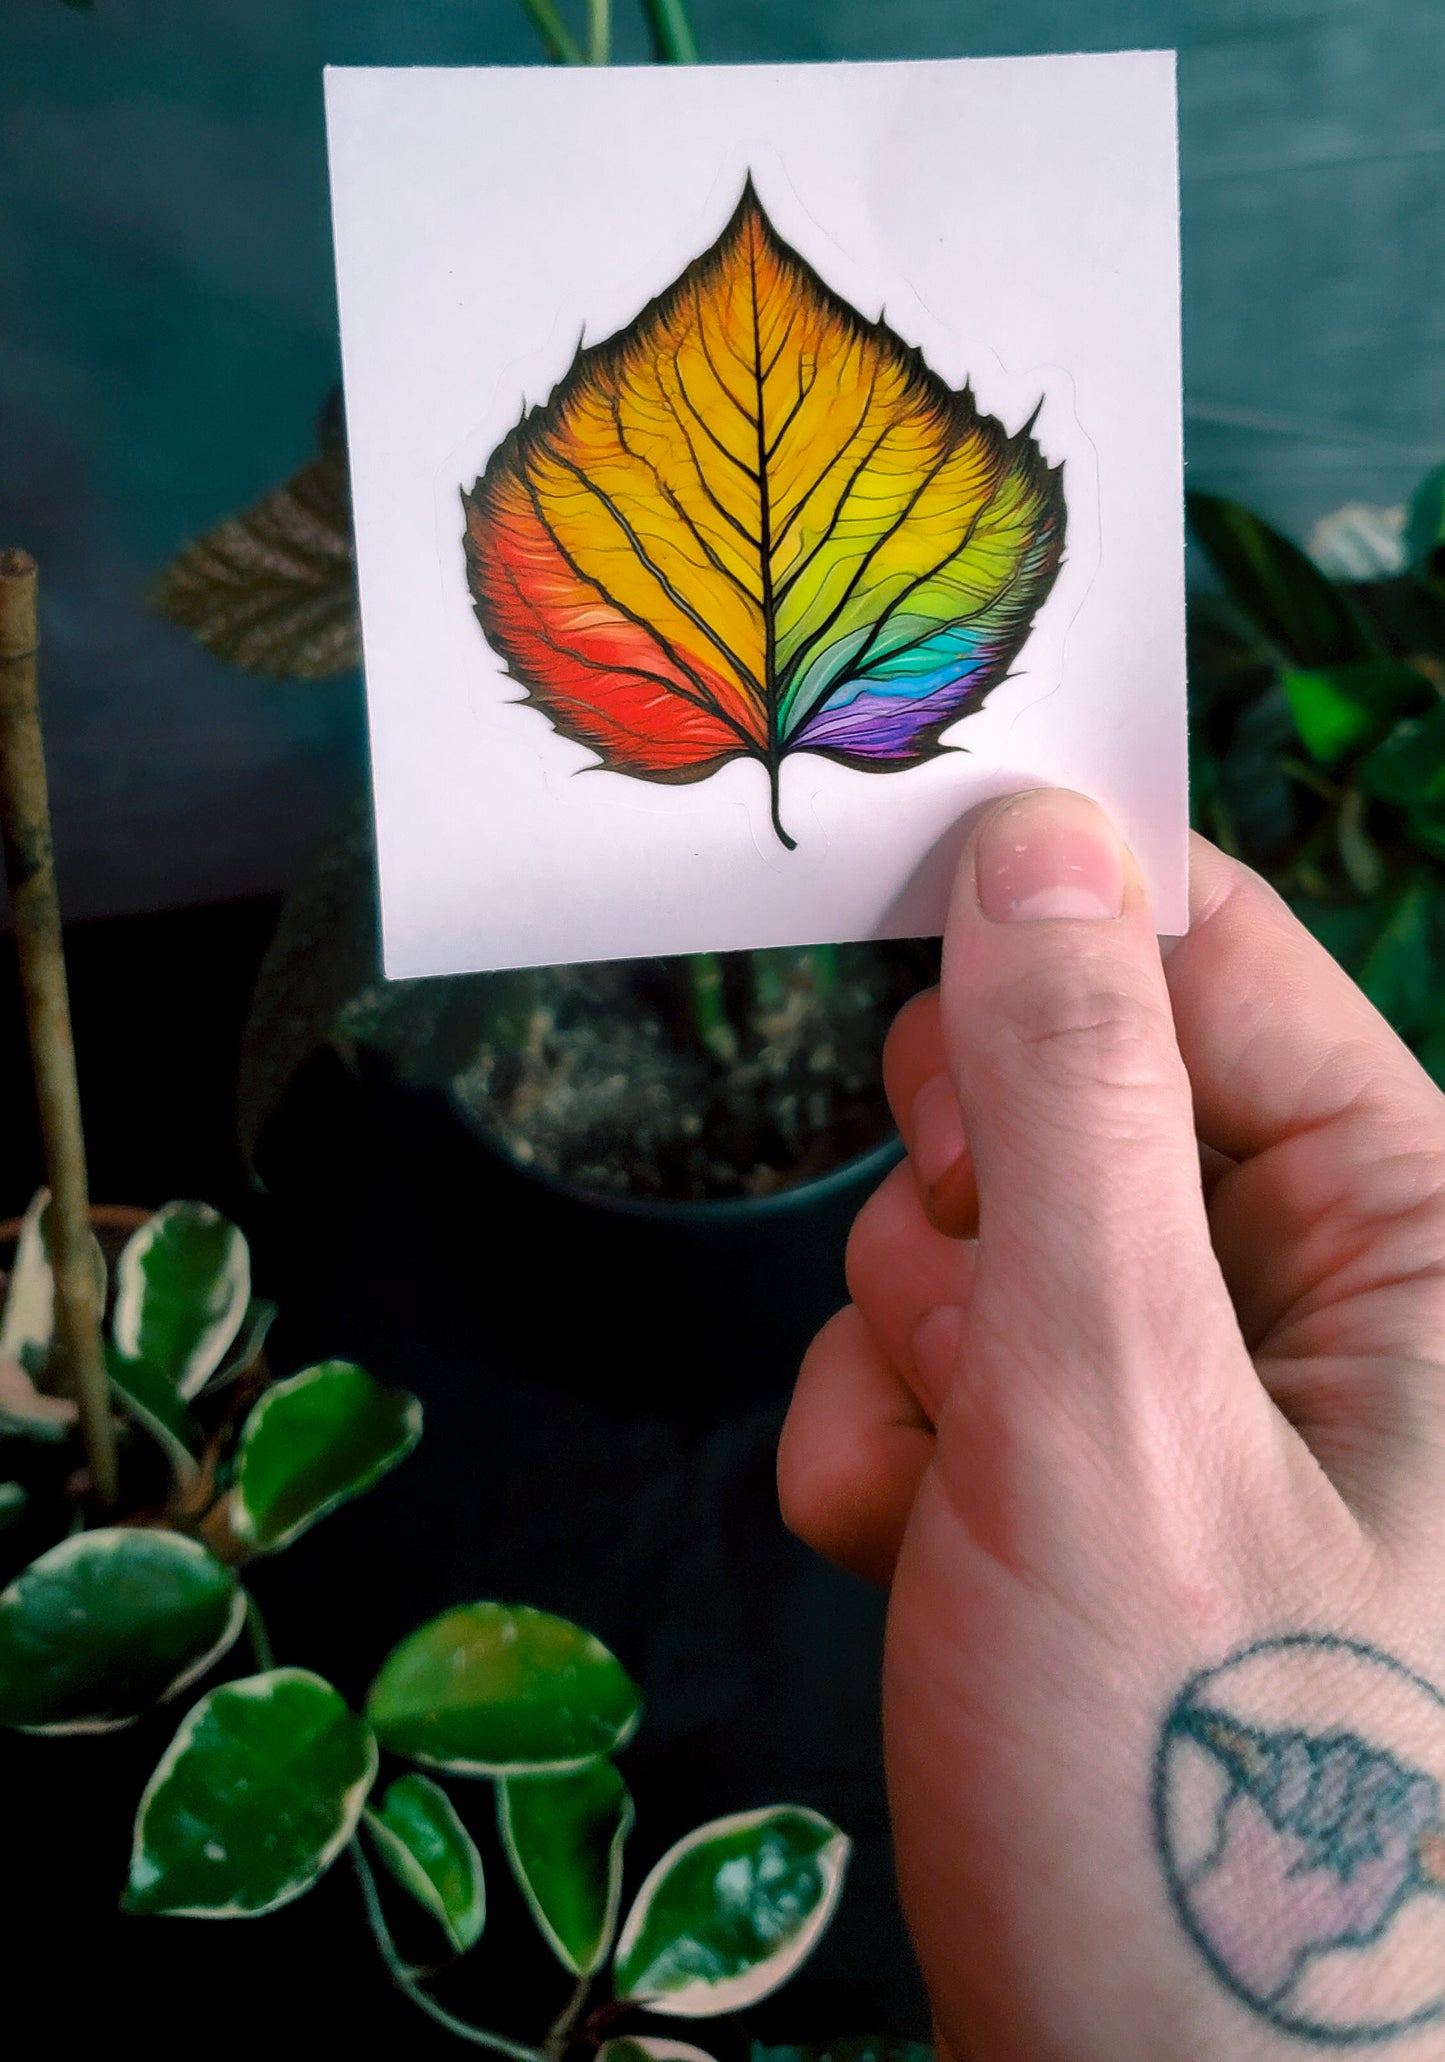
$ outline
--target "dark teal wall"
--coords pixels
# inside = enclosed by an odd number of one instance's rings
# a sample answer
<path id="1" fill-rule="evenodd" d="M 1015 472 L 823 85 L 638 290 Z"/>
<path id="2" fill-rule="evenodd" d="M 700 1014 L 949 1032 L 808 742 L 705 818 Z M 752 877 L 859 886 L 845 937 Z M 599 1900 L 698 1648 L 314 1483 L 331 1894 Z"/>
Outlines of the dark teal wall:
<path id="1" fill-rule="evenodd" d="M 75 911 L 162 904 L 280 884 L 361 754 L 357 696 L 348 685 L 279 686 L 230 674 L 147 614 L 137 597 L 152 571 L 187 534 L 257 493 L 307 454 L 315 405 L 334 373 L 335 347 L 319 79 L 323 62 L 524 62 L 535 50 L 515 0 L 99 0 L 87 15 L 50 0 L 0 0 L 0 542 L 26 542 L 44 559 L 48 687 L 61 861 Z M 877 58 L 1174 45 L 1180 50 L 1188 457 L 1193 481 L 1246 497 L 1298 532 L 1343 499 L 1395 500 L 1445 448 L 1445 18 L 1439 0 L 808 0 L 694 0 L 701 42 L 714 60 Z M 625 0 L 613 0 L 625 26 L 620 56 L 645 55 Z"/>

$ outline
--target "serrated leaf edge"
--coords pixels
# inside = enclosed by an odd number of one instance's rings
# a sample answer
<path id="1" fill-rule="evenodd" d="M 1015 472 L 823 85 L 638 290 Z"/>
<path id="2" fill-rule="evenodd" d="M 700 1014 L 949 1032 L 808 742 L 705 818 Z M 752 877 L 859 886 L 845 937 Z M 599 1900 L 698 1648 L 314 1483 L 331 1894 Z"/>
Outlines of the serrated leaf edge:
<path id="1" fill-rule="evenodd" d="M 366 1770 L 343 1794 L 342 1824 L 337 1834 L 321 1848 L 314 1868 L 288 1881 L 279 1895 L 265 1905 L 166 1907 L 146 1915 L 222 1919 L 261 1917 L 297 1899 L 325 1874 L 354 1834 L 377 1774 L 379 1755 L 375 1734 L 362 1718 L 368 1751 Z M 200 1699 L 184 1719 L 145 1786 L 138 1804 L 134 1824 L 128 1886 L 145 1855 L 144 1824 L 148 1807 L 193 1739 L 208 1705 L 221 1690 L 242 1697 L 265 1698 L 281 1680 L 303 1680 L 339 1696 L 333 1685 L 315 1672 L 295 1667 L 282 1667 L 224 1684 Z"/>
<path id="2" fill-rule="evenodd" d="M 509 1782 L 529 1779 L 521 1770 L 513 1770 L 511 1776 L 496 1778 L 497 1828 L 515 1880 L 543 1937 L 563 1967 L 576 1976 L 593 1975 L 606 1962 L 615 1934 L 621 1901 L 623 1873 L 623 1850 L 636 1822 L 635 1804 L 628 1786 L 623 1782 L 622 1811 L 608 1849 L 608 1888 L 602 1927 L 593 1957 L 583 1965 L 575 1961 L 551 1923 L 536 1894 L 517 1847 L 511 1817 Z"/>
<path id="3" fill-rule="evenodd" d="M 287 1530 L 267 1540 L 256 1550 L 267 1553 L 280 1551 L 334 1510 L 370 1488 L 415 1449 L 423 1433 L 423 1406 L 413 1393 L 376 1384 L 385 1394 L 406 1399 L 401 1415 L 401 1440 L 370 1472 L 323 1500 Z M 237 1445 L 234 1482 L 230 1495 L 230 1522 L 238 1541 L 255 1548 L 260 1537 L 256 1516 L 245 1500 L 245 1460 L 257 1428 L 277 1399 L 283 1399 L 323 1377 L 334 1366 L 358 1367 L 357 1363 L 330 1361 L 315 1364 L 267 1388 L 246 1419 Z"/>
<path id="4" fill-rule="evenodd" d="M 714 1985 L 698 1980 L 671 1992 L 618 1991 L 618 1995 L 662 2016 L 690 2018 L 714 2017 L 740 2010 L 766 1996 L 786 1982 L 807 1957 L 830 1922 L 841 1894 L 852 1841 L 825 1816 L 804 1806 L 770 1806 L 709 1821 L 679 1840 L 663 1855 L 644 1880 L 627 1915 L 614 1955 L 614 1968 L 623 1964 L 644 1924 L 661 1883 L 684 1857 L 709 1841 L 762 1824 L 784 1813 L 805 1818 L 831 1835 L 814 1854 L 824 1879 L 824 1893 L 797 1933 L 777 1953 L 756 1964 L 746 1975 L 726 1978 Z"/>
<path id="5" fill-rule="evenodd" d="M 172 1701 L 211 1668 L 236 1643 L 246 1618 L 246 1593 L 236 1581 L 231 1603 L 230 1618 L 213 1647 L 185 1668 L 152 1703 L 128 1717 L 67 1720 L 43 1725 L 16 1725 L 8 1729 L 35 1737 L 93 1736 L 127 1729 L 148 1713 Z M 39 1556 L 0 1595 L 0 1609 L 18 1586 L 25 1575 L 45 1561 L 51 1571 L 59 1563 L 81 1557 L 79 1550 L 102 1540 L 109 1546 L 158 1533 L 186 1553 L 225 1569 L 201 1542 L 159 1529 L 116 1526 L 76 1534 Z"/>

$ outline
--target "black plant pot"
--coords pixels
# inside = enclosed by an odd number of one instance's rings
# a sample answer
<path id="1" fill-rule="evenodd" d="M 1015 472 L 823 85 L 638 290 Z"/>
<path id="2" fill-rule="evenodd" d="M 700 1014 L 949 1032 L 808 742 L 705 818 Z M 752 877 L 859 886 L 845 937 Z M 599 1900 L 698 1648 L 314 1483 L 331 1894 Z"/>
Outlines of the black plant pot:
<path id="1" fill-rule="evenodd" d="M 446 1091 L 410 1089 L 382 1068 L 371 1068 L 368 1082 L 395 1145 L 410 1158 L 437 1235 L 486 1296 L 492 1324 L 524 1353 L 541 1347 L 574 1385 L 698 1416 L 786 1394 L 811 1336 L 846 1298 L 843 1263 L 848 1233 L 858 1209 L 902 1155 L 897 1135 L 819 1179 L 760 1198 L 680 1203 L 604 1194 L 519 1166 Z"/>

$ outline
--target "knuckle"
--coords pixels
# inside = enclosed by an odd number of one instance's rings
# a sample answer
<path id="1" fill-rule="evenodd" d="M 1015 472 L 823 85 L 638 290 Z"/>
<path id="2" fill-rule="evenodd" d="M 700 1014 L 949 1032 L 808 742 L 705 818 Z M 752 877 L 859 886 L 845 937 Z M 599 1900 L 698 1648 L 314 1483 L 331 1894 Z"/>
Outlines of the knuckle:
<path id="1" fill-rule="evenodd" d="M 1173 1079 L 1180 1064 L 1169 1023 L 1161 1004 L 1124 976 L 1089 967 L 1072 968 L 1055 965 L 1030 970 L 1007 998 L 999 1020 L 1005 1065 L 1024 1067 L 1035 1076 L 1062 1087 L 1134 1092 L 1161 1087 Z"/>

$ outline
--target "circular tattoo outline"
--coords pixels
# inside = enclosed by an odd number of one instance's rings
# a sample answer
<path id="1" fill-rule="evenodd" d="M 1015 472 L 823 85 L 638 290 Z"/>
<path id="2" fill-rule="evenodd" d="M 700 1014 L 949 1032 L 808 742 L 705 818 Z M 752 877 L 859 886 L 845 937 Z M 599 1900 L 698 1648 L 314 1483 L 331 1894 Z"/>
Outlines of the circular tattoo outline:
<path id="1" fill-rule="evenodd" d="M 1300 1648 L 1345 1654 L 1376 1664 L 1425 1694 L 1445 1716 L 1445 1694 L 1395 1658 L 1364 1642 L 1339 1635 L 1296 1633 L 1251 1642 L 1191 1676 L 1172 1701 L 1158 1733 L 1152 1783 L 1152 1831 L 1171 1906 L 1182 1929 L 1222 1985 L 1258 2019 L 1284 2033 L 1337 2047 L 1379 2044 L 1445 2019 L 1445 1993 L 1434 2003 L 1404 2018 L 1350 2030 L 1290 2015 L 1264 2003 L 1244 1988 L 1197 1924 L 1185 1895 L 1169 1834 L 1166 1794 L 1170 1752 L 1177 1738 L 1188 1736 L 1180 1720 L 1201 1686 L 1254 1656 Z"/>

